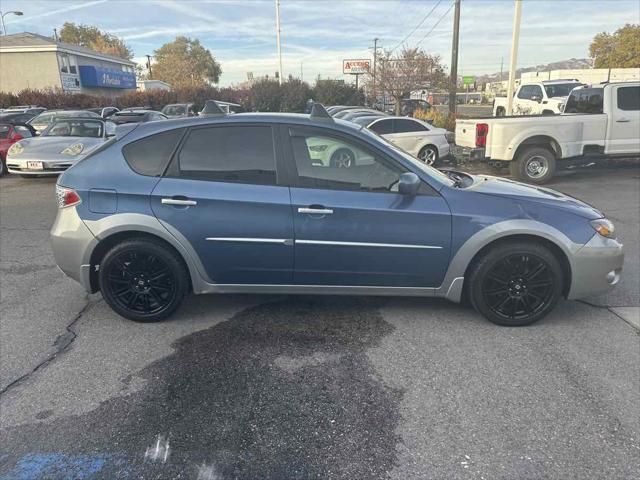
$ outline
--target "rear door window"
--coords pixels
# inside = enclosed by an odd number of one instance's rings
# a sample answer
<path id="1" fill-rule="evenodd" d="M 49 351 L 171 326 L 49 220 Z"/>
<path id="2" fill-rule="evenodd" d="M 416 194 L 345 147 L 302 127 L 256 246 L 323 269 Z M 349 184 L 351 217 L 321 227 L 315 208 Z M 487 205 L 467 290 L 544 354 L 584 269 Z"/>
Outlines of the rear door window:
<path id="1" fill-rule="evenodd" d="M 149 136 L 131 143 L 123 147 L 122 152 L 129 166 L 136 172 L 142 175 L 153 176 L 159 176 L 163 173 L 184 133 L 184 129 L 176 129 Z"/>
<path id="2" fill-rule="evenodd" d="M 407 119 L 394 119 L 394 133 L 420 132 L 429 130 L 425 126 L 418 122 L 413 120 Z"/>
<path id="3" fill-rule="evenodd" d="M 640 86 L 631 86 L 629 87 L 619 87 L 617 90 L 617 105 L 618 109 L 626 111 L 636 111 L 640 110 Z"/>
<path id="4" fill-rule="evenodd" d="M 244 126 L 217 126 L 194 129 L 188 135 L 179 153 L 178 159 L 179 177 L 192 179 L 224 182 L 269 185 L 277 185 L 274 144 L 272 128 L 268 126 Z"/>

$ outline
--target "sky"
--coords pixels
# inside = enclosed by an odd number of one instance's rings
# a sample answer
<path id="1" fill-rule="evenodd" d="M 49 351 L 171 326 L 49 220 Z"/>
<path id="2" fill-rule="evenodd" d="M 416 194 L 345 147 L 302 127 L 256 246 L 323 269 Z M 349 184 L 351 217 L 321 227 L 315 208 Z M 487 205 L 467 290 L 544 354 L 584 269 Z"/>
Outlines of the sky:
<path id="1" fill-rule="evenodd" d="M 247 73 L 274 75 L 278 65 L 275 26 L 275 0 L 28 0 L 1 0 L 1 11 L 23 10 L 24 16 L 5 15 L 5 23 L 9 34 L 26 31 L 52 36 L 54 28 L 60 28 L 65 21 L 92 25 L 122 38 L 134 50 L 134 60 L 143 63 L 146 55 L 180 35 L 199 39 L 222 65 L 221 86 L 228 86 L 244 81 Z M 378 38 L 378 46 L 387 49 L 418 46 L 428 52 L 440 55 L 447 70 L 451 60 L 451 41 L 453 26 L 453 0 L 280 0 L 282 58 L 284 76 L 292 75 L 313 83 L 316 77 L 352 80 L 342 74 L 342 60 L 349 58 L 372 58 L 373 39 Z M 640 2 L 636 0 L 523 0 L 520 46 L 518 56 L 518 67 L 525 67 L 573 58 L 588 58 L 588 46 L 594 35 L 602 31 L 614 31 L 626 23 L 640 23 Z M 505 72 L 509 62 L 514 0 L 461 0 L 459 75 L 474 75 L 499 72 L 503 59 Z"/>

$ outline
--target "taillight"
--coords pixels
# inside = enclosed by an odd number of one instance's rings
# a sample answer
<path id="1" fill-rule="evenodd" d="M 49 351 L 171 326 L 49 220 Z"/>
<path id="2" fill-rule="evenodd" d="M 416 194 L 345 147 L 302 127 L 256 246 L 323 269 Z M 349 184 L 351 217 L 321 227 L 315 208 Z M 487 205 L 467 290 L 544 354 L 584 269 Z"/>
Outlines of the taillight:
<path id="1" fill-rule="evenodd" d="M 477 123 L 476 126 L 476 147 L 485 147 L 489 129 L 489 125 L 485 123 Z"/>
<path id="2" fill-rule="evenodd" d="M 56 192 L 58 207 L 63 208 L 69 207 L 81 203 L 81 198 L 75 190 L 63 187 L 56 185 Z"/>

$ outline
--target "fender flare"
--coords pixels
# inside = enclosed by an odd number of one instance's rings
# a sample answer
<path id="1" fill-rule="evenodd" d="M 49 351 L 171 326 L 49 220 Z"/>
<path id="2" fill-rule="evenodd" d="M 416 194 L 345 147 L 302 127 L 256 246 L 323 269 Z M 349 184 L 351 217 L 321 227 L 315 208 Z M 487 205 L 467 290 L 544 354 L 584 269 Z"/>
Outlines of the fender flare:
<path id="1" fill-rule="evenodd" d="M 574 255 L 584 245 L 574 242 L 556 228 L 544 223 L 528 219 L 518 219 L 516 220 L 507 220 L 490 225 L 478 231 L 468 239 L 464 243 L 457 251 L 451 260 L 443 281 L 436 294 L 456 302 L 461 300 L 463 284 L 460 280 L 464 278 L 467 269 L 471 263 L 482 249 L 494 241 L 512 236 L 523 235 L 540 237 L 553 243 L 562 251 L 568 260 L 570 271 L 574 271 Z"/>

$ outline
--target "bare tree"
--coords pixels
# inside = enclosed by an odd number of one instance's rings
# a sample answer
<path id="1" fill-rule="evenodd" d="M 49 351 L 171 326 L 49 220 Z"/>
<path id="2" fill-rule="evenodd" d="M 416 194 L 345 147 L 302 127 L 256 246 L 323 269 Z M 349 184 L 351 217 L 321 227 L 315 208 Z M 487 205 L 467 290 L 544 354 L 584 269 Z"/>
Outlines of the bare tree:
<path id="1" fill-rule="evenodd" d="M 405 48 L 398 55 L 394 56 L 391 51 L 385 51 L 378 58 L 376 79 L 377 89 L 387 93 L 395 99 L 395 115 L 401 115 L 401 99 L 409 97 L 411 91 L 422 87 L 435 88 L 447 85 L 447 76 L 442 65 L 440 56 L 435 54 L 429 54 L 417 48 Z"/>

